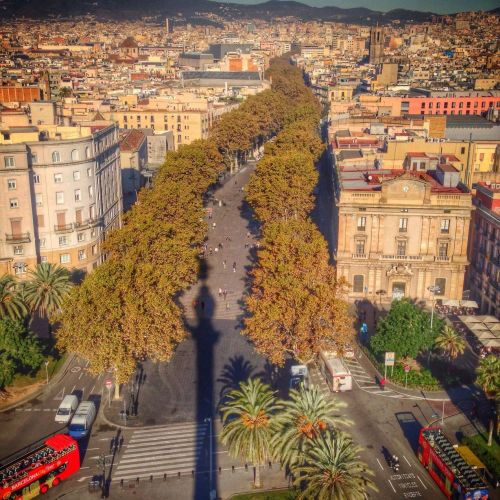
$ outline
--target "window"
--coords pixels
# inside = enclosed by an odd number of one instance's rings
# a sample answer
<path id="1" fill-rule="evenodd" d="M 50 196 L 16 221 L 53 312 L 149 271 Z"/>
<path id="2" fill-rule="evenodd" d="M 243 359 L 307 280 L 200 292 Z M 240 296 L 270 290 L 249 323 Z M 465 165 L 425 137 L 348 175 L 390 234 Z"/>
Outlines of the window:
<path id="1" fill-rule="evenodd" d="M 76 181 L 80 180 L 80 171 L 73 171 L 73 180 Z"/>
<path id="2" fill-rule="evenodd" d="M 357 293 L 361 293 L 363 292 L 364 280 L 364 276 L 362 275 L 354 275 L 353 278 L 353 292 Z"/>
<path id="3" fill-rule="evenodd" d="M 17 198 L 13 198 L 9 200 L 9 205 L 11 209 L 15 209 L 19 207 L 19 202 Z"/>
<path id="4" fill-rule="evenodd" d="M 8 183 L 7 181 L 8 186 L 8 190 L 15 190 L 17 187 L 17 183 L 15 179 L 8 179 Z"/>
<path id="5" fill-rule="evenodd" d="M 420 164 L 419 169 L 421 170 L 425 170 L 426 165 L 425 162 L 420 162 Z"/>
<path id="6" fill-rule="evenodd" d="M 41 262 L 47 262 L 48 260 L 47 256 L 41 256 Z"/>
<path id="7" fill-rule="evenodd" d="M 439 256 L 440 258 L 444 258 L 448 256 L 448 243 L 446 242 L 440 242 L 439 245 Z"/>
<path id="8" fill-rule="evenodd" d="M 32 164 L 37 164 L 38 162 L 38 158 L 36 153 L 32 153 L 31 156 L 31 160 Z"/>
<path id="9" fill-rule="evenodd" d="M 92 245 L 92 255 L 97 255 L 97 245 Z"/>
<path id="10" fill-rule="evenodd" d="M 54 182 L 57 183 L 62 183 L 63 180 L 62 175 L 61 173 L 58 173 L 54 174 Z"/>
<path id="11" fill-rule="evenodd" d="M 453 108 L 456 108 L 456 102 L 452 102 L 451 105 L 452 103 L 451 107 Z"/>
<path id="12" fill-rule="evenodd" d="M 178 143 L 181 143 L 182 141 L 182 136 L 180 135 L 178 135 Z"/>
<path id="13" fill-rule="evenodd" d="M 481 108 L 485 108 L 486 106 L 486 102 L 484 101 L 482 102 L 481 103 Z"/>
<path id="14" fill-rule="evenodd" d="M 91 154 L 90 156 L 90 148 L 87 146 L 85 149 L 85 155 L 87 159 L 90 158 Z"/>
<path id="15" fill-rule="evenodd" d="M 59 163 L 61 161 L 60 154 L 58 151 L 54 151 L 52 154 L 52 162 L 55 163 Z"/>
<path id="16" fill-rule="evenodd" d="M 412 162 L 412 166 L 413 170 L 416 170 L 418 165 L 418 162 Z"/>
<path id="17" fill-rule="evenodd" d="M 77 240 L 78 242 L 82 242 L 85 241 L 85 233 L 77 233 Z"/>
<path id="18" fill-rule="evenodd" d="M 74 161 L 78 161 L 79 159 L 79 154 L 78 150 L 74 149 L 71 152 L 71 160 Z"/>
<path id="19" fill-rule="evenodd" d="M 25 263 L 19 262 L 20 263 L 14 264 L 14 271 L 16 275 L 23 274 L 25 274 L 27 271 L 27 267 Z"/>
<path id="20" fill-rule="evenodd" d="M 399 232 L 407 232 L 407 228 L 408 220 L 407 218 L 400 218 L 399 221 Z"/>
<path id="21" fill-rule="evenodd" d="M 91 177 L 93 176 L 93 172 L 92 167 L 88 167 L 90 168 L 87 168 L 87 177 Z"/>
<path id="22" fill-rule="evenodd" d="M 88 192 L 89 198 L 93 198 L 94 193 L 93 188 L 93 186 L 88 186 Z"/>
<path id="23" fill-rule="evenodd" d="M 60 254 L 60 262 L 61 264 L 65 264 L 70 263 L 70 254 Z"/>
<path id="24" fill-rule="evenodd" d="M 38 174 L 34 174 L 33 176 L 33 180 L 34 184 L 40 184 L 40 176 Z"/>
<path id="25" fill-rule="evenodd" d="M 4 166 L 7 168 L 11 167 L 15 167 L 15 161 L 13 156 L 5 156 L 4 159 Z"/>
<path id="26" fill-rule="evenodd" d="M 37 214 L 37 223 L 39 228 L 43 228 L 44 226 L 44 215 L 42 214 Z"/>
<path id="27" fill-rule="evenodd" d="M 22 245 L 15 245 L 13 248 L 14 255 L 23 255 L 24 253 L 24 249 Z"/>
<path id="28" fill-rule="evenodd" d="M 76 202 L 82 201 L 81 200 L 81 191 L 80 189 L 76 189 L 74 192 L 74 197 Z"/>
<path id="29" fill-rule="evenodd" d="M 64 192 L 56 192 L 56 204 L 60 205 L 63 204 L 64 204 Z"/>
<path id="30" fill-rule="evenodd" d="M 35 194 L 36 206 L 38 207 L 42 207 L 43 205 L 43 195 L 41 193 L 37 193 Z"/>
<path id="31" fill-rule="evenodd" d="M 356 255 L 364 255 L 365 253 L 365 244 L 364 240 L 356 240 Z"/>
<path id="32" fill-rule="evenodd" d="M 444 108 L 447 109 L 448 107 L 448 102 L 444 102 Z"/>
<path id="33" fill-rule="evenodd" d="M 366 217 L 358 217 L 357 226 L 358 231 L 365 231 L 366 225 Z"/>
<path id="34" fill-rule="evenodd" d="M 435 295 L 437 295 L 441 296 L 445 295 L 446 285 L 446 279 L 444 278 L 436 278 L 435 281 L 435 286 L 439 289 L 435 291 Z"/>
<path id="35" fill-rule="evenodd" d="M 405 256 L 406 254 L 406 241 L 404 240 L 398 240 L 397 243 L 397 255 L 400 256 Z"/>
<path id="36" fill-rule="evenodd" d="M 449 232 L 450 224 L 450 220 L 448 219 L 442 219 L 441 222 L 441 233 L 448 234 Z"/>
<path id="37" fill-rule="evenodd" d="M 68 237 L 66 236 L 59 236 L 59 246 L 67 246 L 68 244 Z"/>
<path id="38" fill-rule="evenodd" d="M 85 250 L 79 250 L 78 253 L 78 260 L 82 260 L 86 259 L 86 254 Z"/>
<path id="39" fill-rule="evenodd" d="M 45 248 L 46 244 L 46 239 L 44 238 L 40 238 L 39 241 L 39 247 L 41 248 Z"/>
<path id="40" fill-rule="evenodd" d="M 463 104 L 463 102 L 459 102 L 459 109 L 462 109 L 463 107 L 464 102 Z"/>
<path id="41" fill-rule="evenodd" d="M 432 109 L 433 105 L 433 104 L 431 101 L 429 104 L 429 109 Z"/>
<path id="42" fill-rule="evenodd" d="M 461 150 L 460 151 L 462 155 L 465 154 L 465 147 L 461 147 Z"/>
<path id="43" fill-rule="evenodd" d="M 439 109 L 440 107 L 440 102 L 437 102 L 436 104 L 436 108 Z"/>

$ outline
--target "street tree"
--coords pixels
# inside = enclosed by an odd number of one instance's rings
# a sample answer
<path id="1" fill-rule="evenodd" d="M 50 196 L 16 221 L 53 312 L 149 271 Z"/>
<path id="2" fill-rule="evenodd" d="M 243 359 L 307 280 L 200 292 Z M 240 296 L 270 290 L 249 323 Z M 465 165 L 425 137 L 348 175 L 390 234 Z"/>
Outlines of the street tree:
<path id="1" fill-rule="evenodd" d="M 0 390 L 12 382 L 15 374 L 21 372 L 31 372 L 39 368 L 43 360 L 43 356 L 41 347 L 36 337 L 20 320 L 16 320 L 6 317 L 0 321 Z"/>
<path id="2" fill-rule="evenodd" d="M 430 315 L 426 312 L 417 307 L 407 299 L 395 300 L 391 303 L 391 308 L 387 315 L 378 322 L 377 327 L 376 334 L 372 337 L 370 342 L 373 349 L 377 354 L 381 354 L 385 352 L 394 352 L 398 358 L 409 357 L 415 359 L 420 353 L 433 347 L 437 336 L 443 327 L 443 320 L 435 315 L 432 330 L 430 326 Z"/>
<path id="3" fill-rule="evenodd" d="M 276 156 L 265 156 L 258 164 L 246 189 L 246 198 L 254 210 L 257 217 L 261 222 L 265 223 L 274 220 L 304 219 L 314 207 L 314 197 L 312 193 L 318 179 L 318 173 L 309 154 L 296 151 L 292 151 Z"/>
<path id="4" fill-rule="evenodd" d="M 500 359 L 494 355 L 490 355 L 481 360 L 477 372 L 477 382 L 482 388 L 492 407 L 492 411 L 490 413 L 490 417 L 488 435 L 488 446 L 492 446 L 494 431 L 497 427 L 499 399 L 500 399 Z"/>
<path id="5" fill-rule="evenodd" d="M 365 500 L 368 490 L 378 491 L 370 476 L 374 476 L 373 472 L 358 458 L 362 448 L 353 444 L 352 439 L 342 432 L 325 430 L 315 441 L 314 446 L 307 447 L 304 456 L 304 464 L 291 468 L 295 477 L 294 484 L 299 487 L 305 486 L 297 498 L 301 500 L 311 499 L 322 500 Z"/>
<path id="6" fill-rule="evenodd" d="M 19 319 L 24 317 L 27 313 L 27 308 L 19 293 L 18 284 L 15 278 L 10 275 L 3 275 L 0 279 L 0 319 L 4 318 Z"/>
<path id="7" fill-rule="evenodd" d="M 276 429 L 272 441 L 273 457 L 289 468 L 303 464 L 306 447 L 315 446 L 315 441 L 325 429 L 334 430 L 339 423 L 345 425 L 350 422 L 342 417 L 338 412 L 347 405 L 337 399 L 327 399 L 316 385 L 308 389 L 302 386 L 298 390 L 290 390 L 289 399 L 283 402 L 283 408 L 276 417 Z"/>
<path id="8" fill-rule="evenodd" d="M 445 325 L 443 329 L 436 338 L 434 346 L 439 349 L 446 353 L 450 361 L 454 360 L 460 355 L 464 353 L 466 346 L 466 342 L 454 329 L 447 325 Z"/>
<path id="9" fill-rule="evenodd" d="M 70 280 L 70 272 L 66 269 L 58 265 L 47 262 L 38 263 L 36 268 L 29 273 L 29 281 L 26 282 L 24 289 L 24 294 L 31 310 L 37 312 L 43 317 L 49 321 L 49 334 L 53 317 L 60 312 L 64 299 L 72 288 L 72 284 Z"/>
<path id="10" fill-rule="evenodd" d="M 342 352 L 353 339 L 354 331 L 345 300 L 345 281 L 337 279 L 335 270 L 329 263 L 329 256 L 326 242 L 313 222 L 309 220 L 291 220 L 286 222 L 274 222 L 267 224 L 264 228 L 257 264 L 252 271 L 252 283 L 251 292 L 246 301 L 248 315 L 243 333 L 253 342 L 256 350 L 275 364 L 282 366 L 289 355 L 304 364 L 313 360 L 321 349 L 332 349 Z"/>
<path id="11" fill-rule="evenodd" d="M 242 382 L 239 389 L 231 391 L 226 397 L 226 401 L 221 409 L 223 417 L 223 428 L 220 435 L 221 442 L 228 447 L 228 452 L 232 457 L 251 462 L 254 467 L 254 487 L 260 487 L 260 466 L 265 464 L 271 457 L 271 440 L 273 433 L 273 419 L 280 406 L 273 391 L 259 379 L 250 379 L 246 382 Z"/>

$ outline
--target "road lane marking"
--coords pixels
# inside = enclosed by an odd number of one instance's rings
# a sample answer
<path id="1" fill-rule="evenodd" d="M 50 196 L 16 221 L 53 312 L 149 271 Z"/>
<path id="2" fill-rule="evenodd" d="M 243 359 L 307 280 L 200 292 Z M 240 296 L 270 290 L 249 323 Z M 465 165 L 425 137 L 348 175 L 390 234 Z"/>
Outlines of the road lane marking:
<path id="1" fill-rule="evenodd" d="M 392 480 L 388 480 L 389 483 L 394 492 L 395 494 L 396 492 L 396 491 L 391 481 Z"/>
<path id="2" fill-rule="evenodd" d="M 34 408 L 33 411 L 41 411 L 41 409 L 39 408 Z"/>
<path id="3" fill-rule="evenodd" d="M 384 469 L 381 463 L 378 458 L 376 459 L 381 469 L 381 470 L 385 470 Z"/>
<path id="4" fill-rule="evenodd" d="M 76 387 L 76 386 L 75 384 L 70 392 L 72 394 Z"/>
<path id="5" fill-rule="evenodd" d="M 89 364 L 89 360 L 88 360 L 85 366 L 85 368 L 87 368 Z"/>
<path id="6" fill-rule="evenodd" d="M 83 372 L 81 372 L 78 378 L 80 380 L 83 374 Z"/>
<path id="7" fill-rule="evenodd" d="M 410 467 L 412 467 L 412 465 L 404 455 L 403 456 L 403 457 Z"/>
<path id="8" fill-rule="evenodd" d="M 51 409 L 50 408 L 46 408 L 42 411 L 51 411 Z"/>
<path id="9" fill-rule="evenodd" d="M 86 451 L 91 451 L 101 449 L 97 447 L 94 448 L 87 448 Z"/>
<path id="10" fill-rule="evenodd" d="M 418 475 L 416 477 L 418 478 L 424 488 L 427 489 L 427 487 Z"/>
<path id="11" fill-rule="evenodd" d="M 94 385 L 91 390 L 90 393 L 91 394 L 93 394 L 95 387 L 95 385 Z"/>

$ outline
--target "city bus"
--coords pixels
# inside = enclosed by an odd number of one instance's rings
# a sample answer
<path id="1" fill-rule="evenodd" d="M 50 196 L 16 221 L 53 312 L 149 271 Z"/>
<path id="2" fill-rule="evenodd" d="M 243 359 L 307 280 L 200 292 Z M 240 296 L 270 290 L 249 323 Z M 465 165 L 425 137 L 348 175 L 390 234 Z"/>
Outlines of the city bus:
<path id="1" fill-rule="evenodd" d="M 41 446 L 17 458 L 9 463 L 0 465 L 0 500 L 27 500 L 47 492 L 49 488 L 56 486 L 63 480 L 80 469 L 80 456 L 77 442 L 71 437 L 65 434 L 59 434 L 48 438 Z"/>
<path id="2" fill-rule="evenodd" d="M 425 427 L 420 430 L 418 444 L 418 458 L 428 471 L 430 475 L 447 498 L 454 500 L 487 500 L 489 496 L 489 491 L 485 482 L 479 475 L 476 468 L 466 461 L 458 451 L 458 447 L 453 445 L 439 427 Z"/>

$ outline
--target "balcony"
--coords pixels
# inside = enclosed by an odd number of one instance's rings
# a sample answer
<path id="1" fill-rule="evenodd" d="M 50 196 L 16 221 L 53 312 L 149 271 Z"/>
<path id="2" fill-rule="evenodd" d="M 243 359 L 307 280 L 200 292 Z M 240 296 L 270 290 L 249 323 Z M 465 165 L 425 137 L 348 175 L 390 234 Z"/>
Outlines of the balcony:
<path id="1" fill-rule="evenodd" d="M 421 261 L 423 260 L 422 256 L 416 255 L 381 255 L 379 260 L 387 260 L 408 261 Z"/>
<path id="2" fill-rule="evenodd" d="M 449 262 L 451 261 L 451 257 L 447 256 L 436 256 L 435 259 L 436 262 Z"/>
<path id="3" fill-rule="evenodd" d="M 87 219 L 87 220 L 79 222 L 75 222 L 74 225 L 75 230 L 81 230 L 96 226 L 101 225 L 102 221 L 102 219 Z"/>
<path id="4" fill-rule="evenodd" d="M 69 224 L 59 225 L 55 224 L 57 225 L 54 225 L 54 231 L 57 233 L 65 233 L 72 232 L 73 230 L 73 224 Z"/>
<path id="5" fill-rule="evenodd" d="M 353 253 L 350 258 L 360 260 L 369 258 L 367 254 L 362 254 Z"/>
<path id="6" fill-rule="evenodd" d="M 401 233 L 405 233 L 407 232 L 407 228 L 405 227 L 399 227 L 399 232 Z"/>
<path id="7" fill-rule="evenodd" d="M 17 244 L 20 243 L 28 243 L 31 241 L 30 234 L 29 232 L 25 233 L 11 234 L 5 234 L 5 238 L 7 243 Z"/>

